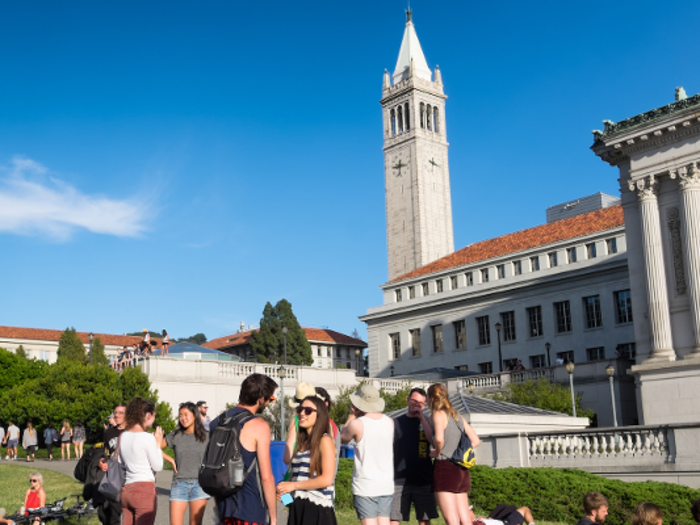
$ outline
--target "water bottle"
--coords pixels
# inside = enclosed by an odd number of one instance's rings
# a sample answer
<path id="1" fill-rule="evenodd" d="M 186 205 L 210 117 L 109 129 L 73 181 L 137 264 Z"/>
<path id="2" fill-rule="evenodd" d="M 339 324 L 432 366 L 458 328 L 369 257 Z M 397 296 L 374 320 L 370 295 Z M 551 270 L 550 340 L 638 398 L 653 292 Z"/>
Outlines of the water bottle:
<path id="1" fill-rule="evenodd" d="M 25 507 L 23 506 L 21 506 L 19 513 L 20 515 L 24 515 L 25 513 Z"/>
<path id="2" fill-rule="evenodd" d="M 237 458 L 233 458 L 229 460 L 228 468 L 229 470 L 229 477 L 231 486 L 241 486 L 244 481 L 244 475 L 245 469 L 243 459 L 241 455 Z"/>

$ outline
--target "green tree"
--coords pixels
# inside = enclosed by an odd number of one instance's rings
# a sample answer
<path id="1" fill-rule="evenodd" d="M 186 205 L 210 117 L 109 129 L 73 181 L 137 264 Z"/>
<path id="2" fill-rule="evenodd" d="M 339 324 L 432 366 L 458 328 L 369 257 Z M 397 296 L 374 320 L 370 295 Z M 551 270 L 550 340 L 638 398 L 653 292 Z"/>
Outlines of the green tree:
<path id="1" fill-rule="evenodd" d="M 290 397 L 284 395 L 284 399 L 279 399 L 268 406 L 261 416 L 268 422 L 272 433 L 272 440 L 281 440 L 281 422 L 280 418 L 281 406 L 284 406 L 285 414 L 285 425 L 286 429 L 295 416 L 295 411 L 288 404 Z"/>
<path id="2" fill-rule="evenodd" d="M 26 359 L 28 356 L 23 346 L 24 345 L 18 345 L 20 346 L 15 349 L 15 353 L 16 355 Z"/>
<path id="3" fill-rule="evenodd" d="M 75 328 L 67 328 L 62 334 L 60 338 L 57 353 L 57 358 L 58 362 L 71 361 L 82 363 L 86 362 L 87 358 L 84 346 L 76 332 Z"/>
<path id="4" fill-rule="evenodd" d="M 194 335 L 186 338 L 179 339 L 175 342 L 181 343 L 179 342 L 187 342 L 199 345 L 201 345 L 207 342 L 207 337 L 202 333 L 198 333 Z"/>
<path id="5" fill-rule="evenodd" d="M 282 328 L 287 326 L 287 363 L 294 365 L 311 365 L 313 361 L 310 345 L 307 340 L 305 334 L 292 310 L 292 304 L 283 298 L 273 307 L 268 301 L 263 311 L 263 316 L 260 321 L 260 329 L 252 332 L 251 346 L 261 362 L 283 362 L 284 348 L 284 338 Z"/>
<path id="6" fill-rule="evenodd" d="M 49 366 L 47 362 L 41 361 L 25 359 L 13 352 L 0 348 L 0 392 L 38 377 L 41 375 L 44 368 Z"/>
<path id="7" fill-rule="evenodd" d="M 561 384 L 551 382 L 542 376 L 538 381 L 529 380 L 519 383 L 509 383 L 506 389 L 493 395 L 494 399 L 507 402 L 573 415 L 570 390 Z M 593 410 L 581 410 L 581 393 L 575 395 L 576 402 L 577 416 L 593 419 L 594 415 Z"/>
<path id="8" fill-rule="evenodd" d="M 93 365 L 108 365 L 109 361 L 105 353 L 105 347 L 102 343 L 100 337 L 95 337 L 92 344 L 92 356 L 91 361 Z"/>

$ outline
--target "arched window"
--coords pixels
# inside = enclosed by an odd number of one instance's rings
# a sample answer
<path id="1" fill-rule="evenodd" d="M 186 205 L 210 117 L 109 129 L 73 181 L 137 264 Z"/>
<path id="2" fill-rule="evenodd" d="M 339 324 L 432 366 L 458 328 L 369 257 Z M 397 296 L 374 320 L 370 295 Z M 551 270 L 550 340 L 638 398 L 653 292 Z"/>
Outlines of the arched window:
<path id="1" fill-rule="evenodd" d="M 407 102 L 405 105 L 405 130 L 408 131 L 410 130 L 410 126 L 409 109 L 409 105 Z"/>
<path id="2" fill-rule="evenodd" d="M 420 126 L 421 128 L 425 128 L 425 105 L 422 101 L 420 104 Z"/>
<path id="3" fill-rule="evenodd" d="M 439 133 L 439 115 L 438 108 L 434 107 L 433 111 L 434 119 L 434 124 L 433 128 L 436 133 Z"/>
<path id="4" fill-rule="evenodd" d="M 393 137 L 394 135 L 395 137 L 397 128 L 396 123 L 396 118 L 395 111 L 392 109 L 390 112 L 391 128 L 391 133 Z"/>
<path id="5" fill-rule="evenodd" d="M 432 109 L 430 105 L 426 105 L 426 114 L 427 130 L 430 131 L 432 130 Z"/>
<path id="6" fill-rule="evenodd" d="M 402 107 L 400 104 L 397 109 L 398 125 L 398 131 L 399 133 L 403 133 L 404 129 L 403 118 L 403 112 Z"/>

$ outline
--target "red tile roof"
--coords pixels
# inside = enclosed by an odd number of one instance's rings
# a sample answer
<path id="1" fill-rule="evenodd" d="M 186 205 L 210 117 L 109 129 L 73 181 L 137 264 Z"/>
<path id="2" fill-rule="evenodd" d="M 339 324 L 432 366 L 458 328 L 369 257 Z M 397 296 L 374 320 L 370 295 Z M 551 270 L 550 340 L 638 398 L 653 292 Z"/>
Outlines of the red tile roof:
<path id="1" fill-rule="evenodd" d="M 570 239 L 624 225 L 624 218 L 621 204 L 603 209 L 520 231 L 473 244 L 442 258 L 414 270 L 391 281 L 392 283 L 441 271 L 488 259 L 542 246 L 559 241 Z"/>
<path id="2" fill-rule="evenodd" d="M 28 328 L 18 327 L 0 326 L 0 339 L 22 339 L 59 342 L 63 330 Z M 132 345 L 140 342 L 143 338 L 140 336 L 129 336 L 108 334 L 94 333 L 95 338 L 100 338 L 101 343 L 105 345 L 116 346 Z M 87 332 L 77 332 L 77 334 L 84 344 L 89 344 L 89 336 Z M 153 341 L 161 341 L 158 339 L 152 338 Z"/>
<path id="3" fill-rule="evenodd" d="M 308 341 L 313 342 L 325 342 L 367 347 L 367 344 L 362 340 L 328 329 L 303 328 Z M 217 349 L 242 345 L 250 342 L 251 338 L 251 331 L 241 332 L 228 336 L 218 338 L 201 345 L 212 349 Z"/>

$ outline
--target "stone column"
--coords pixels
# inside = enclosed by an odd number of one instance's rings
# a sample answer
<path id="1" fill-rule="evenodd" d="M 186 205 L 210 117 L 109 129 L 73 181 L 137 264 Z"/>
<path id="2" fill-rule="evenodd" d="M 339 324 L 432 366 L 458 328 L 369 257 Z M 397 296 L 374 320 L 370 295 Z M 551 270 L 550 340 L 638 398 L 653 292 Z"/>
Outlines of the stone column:
<path id="1" fill-rule="evenodd" d="M 700 357 L 700 170 L 694 162 L 675 171 L 671 171 L 671 178 L 679 178 L 679 182 L 682 207 L 682 213 L 681 229 L 683 236 L 683 254 L 689 297 L 689 302 L 693 335 L 693 357 Z"/>
<path id="2" fill-rule="evenodd" d="M 629 181 L 629 189 L 638 193 L 641 222 L 642 240 L 645 264 L 645 280 L 648 308 L 648 319 L 651 343 L 651 350 L 648 359 L 674 361 L 676 357 L 673 348 L 664 262 L 657 195 L 659 182 L 653 175 L 636 181 Z"/>

